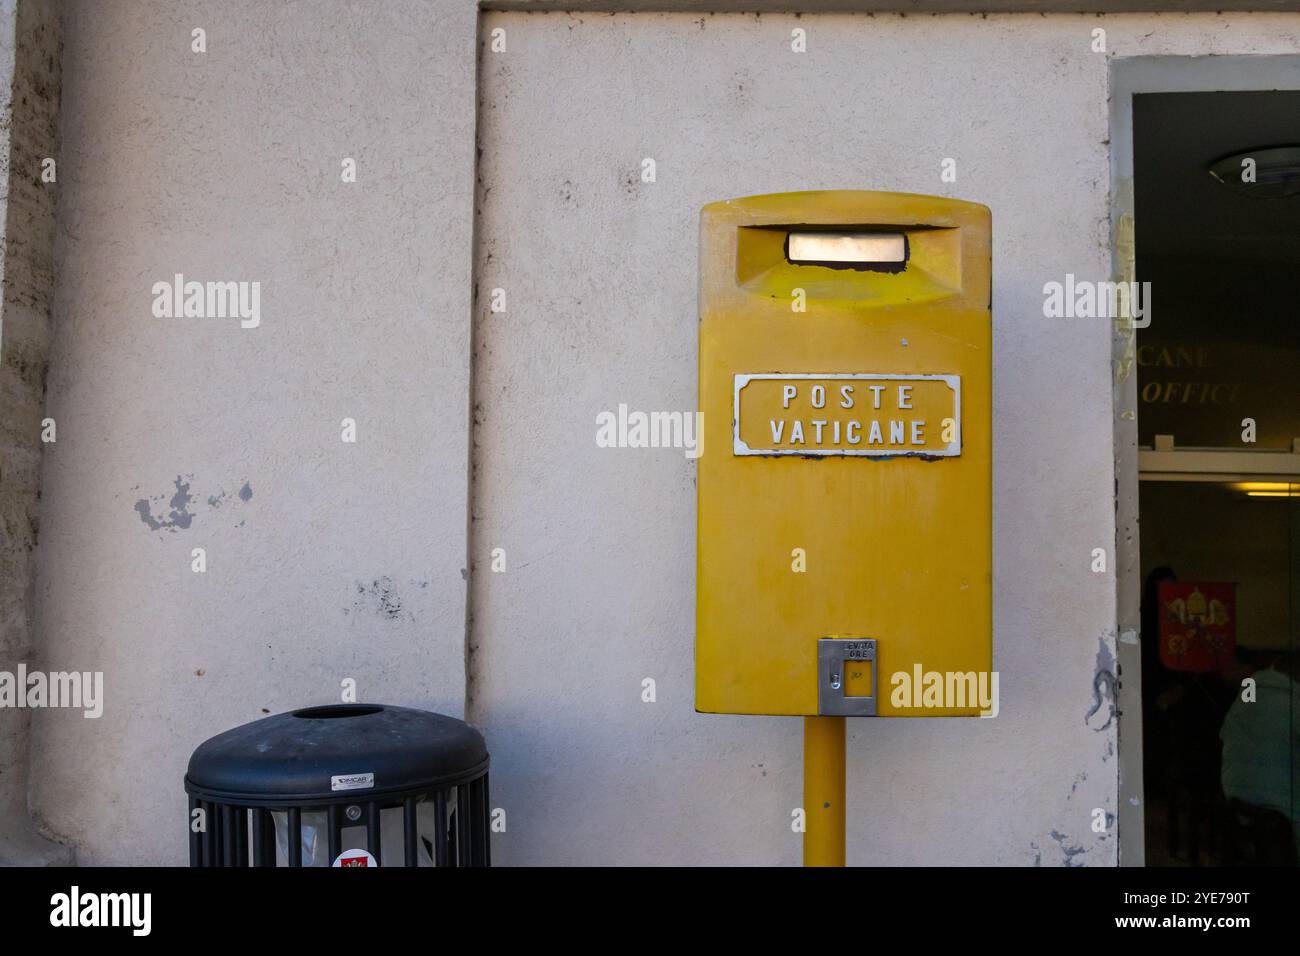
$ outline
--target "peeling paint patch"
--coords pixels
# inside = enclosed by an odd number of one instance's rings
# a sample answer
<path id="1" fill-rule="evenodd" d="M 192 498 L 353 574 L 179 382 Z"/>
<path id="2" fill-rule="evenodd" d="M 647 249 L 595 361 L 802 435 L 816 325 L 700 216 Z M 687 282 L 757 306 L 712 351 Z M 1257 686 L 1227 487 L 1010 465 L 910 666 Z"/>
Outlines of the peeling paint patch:
<path id="1" fill-rule="evenodd" d="M 1099 639 L 1099 645 L 1094 672 L 1092 685 L 1093 703 L 1085 715 L 1085 724 L 1092 726 L 1094 715 L 1102 711 L 1103 705 L 1107 708 L 1105 722 L 1092 728 L 1098 732 L 1108 729 L 1114 720 L 1116 712 L 1116 689 L 1115 658 L 1105 637 Z"/>
<path id="2" fill-rule="evenodd" d="M 191 490 L 193 479 L 192 475 L 177 475 L 174 485 L 175 489 L 169 500 L 166 494 L 140 498 L 134 503 L 133 508 L 147 527 L 153 531 L 168 531 L 173 533 L 190 528 L 198 514 L 195 507 L 199 499 Z M 206 497 L 206 505 L 213 510 L 220 509 L 232 497 L 222 489 Z M 245 503 L 253 496 L 249 483 L 245 481 L 237 496 Z"/>
<path id="3" fill-rule="evenodd" d="M 1082 861 L 1076 861 L 1076 857 L 1082 856 L 1086 852 L 1083 847 L 1076 845 L 1067 845 L 1065 835 L 1053 829 L 1049 835 L 1057 844 L 1063 856 L 1065 867 L 1078 867 L 1083 865 Z"/>
<path id="4" fill-rule="evenodd" d="M 189 493 L 190 485 L 179 474 L 175 480 L 175 492 L 168 503 L 170 509 L 165 516 L 154 517 L 150 499 L 141 498 L 134 504 L 134 509 L 140 516 L 142 521 L 152 530 L 168 530 L 174 533 L 178 529 L 187 529 L 191 526 L 194 515 L 188 508 L 195 498 Z M 160 502 L 165 496 L 153 496 L 153 501 Z"/>
<path id="5" fill-rule="evenodd" d="M 223 488 L 216 493 L 208 496 L 207 502 L 210 507 L 219 508 L 230 500 L 232 496 Z M 252 499 L 253 494 L 249 482 L 245 481 L 237 493 L 238 498 L 245 503 Z"/>
<path id="6" fill-rule="evenodd" d="M 140 516 L 142 520 L 153 530 L 158 530 L 164 526 L 153 518 L 148 501 L 144 499 L 140 499 L 135 503 L 134 508 Z"/>

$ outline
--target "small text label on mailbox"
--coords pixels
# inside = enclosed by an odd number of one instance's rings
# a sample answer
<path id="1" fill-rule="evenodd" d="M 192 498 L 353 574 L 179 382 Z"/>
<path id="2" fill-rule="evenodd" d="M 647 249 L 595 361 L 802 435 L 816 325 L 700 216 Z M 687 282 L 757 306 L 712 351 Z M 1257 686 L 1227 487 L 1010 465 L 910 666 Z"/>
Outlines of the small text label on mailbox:
<path id="1" fill-rule="evenodd" d="M 331 791 L 344 791 L 362 789 L 369 789 L 374 787 L 374 773 L 360 773 L 356 774 L 331 776 Z"/>
<path id="2" fill-rule="evenodd" d="M 734 375 L 733 454 L 740 456 L 794 455 L 799 456 L 954 457 L 961 454 L 960 376 L 939 374 L 884 374 L 880 373 L 776 374 L 738 374 Z"/>

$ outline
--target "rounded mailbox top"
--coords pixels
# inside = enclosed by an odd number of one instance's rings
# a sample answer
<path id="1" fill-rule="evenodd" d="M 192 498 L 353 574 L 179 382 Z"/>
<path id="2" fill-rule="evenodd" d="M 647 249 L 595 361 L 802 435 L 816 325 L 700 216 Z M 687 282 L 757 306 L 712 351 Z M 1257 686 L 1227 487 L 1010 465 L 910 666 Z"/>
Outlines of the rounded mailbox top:
<path id="1" fill-rule="evenodd" d="M 345 704 L 301 709 L 261 719 L 221 733 L 198 746 L 190 760 L 185 782 L 187 791 L 198 798 L 224 802 L 267 803 L 306 803 L 388 796 L 445 788 L 477 777 L 487 769 L 488 754 L 483 736 L 463 721 L 443 715 L 409 708 L 374 704 Z"/>

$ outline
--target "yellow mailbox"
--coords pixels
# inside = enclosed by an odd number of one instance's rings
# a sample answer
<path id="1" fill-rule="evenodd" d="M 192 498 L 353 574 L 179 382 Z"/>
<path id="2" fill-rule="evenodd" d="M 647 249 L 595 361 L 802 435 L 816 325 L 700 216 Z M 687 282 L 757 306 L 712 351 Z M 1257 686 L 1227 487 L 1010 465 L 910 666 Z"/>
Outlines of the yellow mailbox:
<path id="1" fill-rule="evenodd" d="M 767 195 L 709 204 L 701 212 L 699 390 L 704 419 L 703 453 L 698 462 L 696 710 L 710 713 L 828 716 L 952 716 L 980 714 L 991 677 L 991 510 L 990 211 L 982 205 L 936 197 L 860 190 Z"/>

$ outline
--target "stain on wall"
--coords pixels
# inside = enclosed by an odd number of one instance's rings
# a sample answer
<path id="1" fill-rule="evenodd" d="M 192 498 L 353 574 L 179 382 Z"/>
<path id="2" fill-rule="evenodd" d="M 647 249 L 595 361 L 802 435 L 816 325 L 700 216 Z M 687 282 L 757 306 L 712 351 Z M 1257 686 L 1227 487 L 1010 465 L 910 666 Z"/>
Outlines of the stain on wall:
<path id="1" fill-rule="evenodd" d="M 190 492 L 194 475 L 183 476 L 179 475 L 175 479 L 173 492 L 136 499 L 134 509 L 142 521 L 150 530 L 174 532 L 189 529 L 193 524 L 197 513 L 191 509 L 198 497 Z M 234 497 L 245 503 L 252 499 L 251 485 L 246 481 L 233 497 L 223 489 L 206 496 L 207 507 L 213 510 L 219 510 Z"/>
<path id="2" fill-rule="evenodd" d="M 389 621 L 395 621 L 400 619 L 415 620 L 414 611 L 404 608 L 404 598 L 401 588 L 390 576 L 384 575 L 367 582 L 361 581 L 354 582 L 356 594 L 351 606 L 343 609 L 345 614 L 365 614 Z M 408 588 L 423 590 L 428 588 L 429 581 L 408 581 Z"/>

